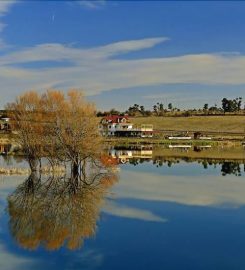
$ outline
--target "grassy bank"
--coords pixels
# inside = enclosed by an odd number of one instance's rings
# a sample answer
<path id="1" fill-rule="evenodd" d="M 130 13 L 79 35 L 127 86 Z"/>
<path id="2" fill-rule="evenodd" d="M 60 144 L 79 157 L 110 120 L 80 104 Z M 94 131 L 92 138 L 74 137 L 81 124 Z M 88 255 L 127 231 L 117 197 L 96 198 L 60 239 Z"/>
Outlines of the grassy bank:
<path id="1" fill-rule="evenodd" d="M 226 132 L 232 132 L 245 133 L 245 116 L 238 116 L 231 115 L 227 116 L 203 116 L 181 117 L 140 117 L 132 118 L 131 121 L 137 125 L 146 124 L 153 124 L 155 130 L 169 130 L 184 131 L 182 130 L 191 131 L 208 131 L 221 132 L 219 133 Z"/>

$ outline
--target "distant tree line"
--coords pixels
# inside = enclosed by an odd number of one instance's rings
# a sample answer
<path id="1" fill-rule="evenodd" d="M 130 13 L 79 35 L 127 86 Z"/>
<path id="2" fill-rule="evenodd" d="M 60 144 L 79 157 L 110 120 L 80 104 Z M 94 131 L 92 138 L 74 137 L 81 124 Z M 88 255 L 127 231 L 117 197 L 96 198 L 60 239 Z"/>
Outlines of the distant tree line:
<path id="1" fill-rule="evenodd" d="M 224 112 L 224 113 L 229 112 L 237 112 L 241 110 L 242 104 L 242 97 L 237 98 L 232 100 L 226 99 L 228 98 L 223 98 L 222 101 L 222 108 Z"/>
<path id="2" fill-rule="evenodd" d="M 217 104 L 211 106 L 207 103 L 204 104 L 202 108 L 198 108 L 188 109 L 184 110 L 176 107 L 171 103 L 165 104 L 161 102 L 157 102 L 157 103 L 153 105 L 151 109 L 145 109 L 145 106 L 136 103 L 124 111 L 120 111 L 113 108 L 111 110 L 102 112 L 103 111 L 98 111 L 97 114 L 98 117 L 109 115 L 124 115 L 126 114 L 133 117 L 142 116 L 180 116 L 203 115 L 217 115 L 229 113 L 236 114 L 245 113 L 245 107 L 241 96 L 233 99 L 223 98 L 221 101 L 221 105 L 219 108 Z"/>

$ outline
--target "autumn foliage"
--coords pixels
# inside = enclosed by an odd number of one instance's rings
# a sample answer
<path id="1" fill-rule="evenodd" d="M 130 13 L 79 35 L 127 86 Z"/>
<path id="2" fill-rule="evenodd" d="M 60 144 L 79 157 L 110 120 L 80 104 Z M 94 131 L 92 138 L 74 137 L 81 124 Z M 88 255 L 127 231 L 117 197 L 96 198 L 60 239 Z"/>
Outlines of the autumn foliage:
<path id="1" fill-rule="evenodd" d="M 100 153 L 100 138 L 98 130 L 94 104 L 87 102 L 80 91 L 76 90 L 69 90 L 66 96 L 63 92 L 56 90 L 48 90 L 43 94 L 39 94 L 34 91 L 28 92 L 17 98 L 15 102 L 7 105 L 7 109 L 12 120 L 12 126 L 16 133 L 16 140 L 29 162 L 32 170 L 37 170 L 37 166 L 42 157 L 46 157 L 50 161 L 51 165 L 59 163 L 69 162 L 74 172 L 77 173 L 82 161 L 87 157 Z"/>
<path id="2" fill-rule="evenodd" d="M 28 92 L 19 97 L 12 103 L 7 106 L 11 119 L 11 123 L 16 135 L 16 140 L 30 165 L 32 173 L 25 182 L 16 189 L 8 198 L 8 210 L 10 218 L 10 227 L 13 236 L 20 246 L 32 250 L 37 248 L 41 245 L 50 250 L 55 250 L 65 246 L 70 249 L 75 249 L 81 247 L 85 239 L 95 234 L 97 221 L 108 190 L 118 180 L 114 163 L 110 161 L 108 157 L 102 154 L 102 148 L 101 139 L 98 131 L 95 107 L 92 103 L 86 102 L 81 92 L 74 90 L 69 91 L 66 96 L 62 91 L 49 90 L 42 94 L 34 92 Z M 64 175 L 60 177 L 54 176 L 46 179 L 41 176 L 41 164 L 44 159 L 52 166 L 63 165 L 66 169 Z"/>

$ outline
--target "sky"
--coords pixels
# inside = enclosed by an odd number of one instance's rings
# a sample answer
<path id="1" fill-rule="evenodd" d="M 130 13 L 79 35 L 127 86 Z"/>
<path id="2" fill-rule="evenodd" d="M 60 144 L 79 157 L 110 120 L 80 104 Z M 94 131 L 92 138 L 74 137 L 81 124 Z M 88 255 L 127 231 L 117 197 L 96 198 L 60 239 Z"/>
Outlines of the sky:
<path id="1" fill-rule="evenodd" d="M 17 96 L 29 90 L 43 91 L 53 88 L 65 91 L 71 88 L 81 89 L 90 101 L 95 102 L 99 110 L 107 110 L 113 108 L 124 110 L 135 103 L 143 105 L 149 110 L 156 102 L 171 103 L 178 108 L 199 108 L 206 102 L 211 106 L 219 103 L 223 97 L 232 98 L 245 96 L 245 2 L 227 1 L 110 1 L 106 0 L 92 1 L 9 1 L 0 0 L 0 109 L 8 102 L 14 101 Z"/>

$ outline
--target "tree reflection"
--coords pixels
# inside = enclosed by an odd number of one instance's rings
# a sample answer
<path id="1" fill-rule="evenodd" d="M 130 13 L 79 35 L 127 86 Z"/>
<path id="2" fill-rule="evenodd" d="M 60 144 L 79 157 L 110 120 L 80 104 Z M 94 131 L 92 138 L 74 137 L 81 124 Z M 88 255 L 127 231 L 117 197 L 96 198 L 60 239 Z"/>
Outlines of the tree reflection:
<path id="1" fill-rule="evenodd" d="M 27 249 L 32 250 L 37 248 L 41 245 L 50 250 L 56 250 L 65 245 L 69 249 L 76 249 L 82 246 L 84 239 L 93 236 L 96 231 L 96 223 L 99 217 L 100 210 L 105 200 L 105 196 L 109 189 L 117 180 L 117 176 L 112 167 L 107 167 L 103 164 L 96 164 L 96 162 L 90 160 L 83 163 L 81 175 L 73 176 L 69 178 L 65 176 L 44 178 L 32 173 L 15 191 L 15 192 L 8 197 L 8 210 L 10 218 L 10 228 L 12 234 L 20 246 Z"/>
<path id="2" fill-rule="evenodd" d="M 171 167 L 183 161 L 187 163 L 192 163 L 197 162 L 202 165 L 204 169 L 209 169 L 207 168 L 211 167 L 217 168 L 217 166 L 220 166 L 220 171 L 222 176 L 230 175 L 241 176 L 243 171 L 244 173 L 245 171 L 245 167 L 244 160 L 240 161 L 236 160 L 225 161 L 225 160 L 206 158 L 202 158 L 180 157 L 170 157 L 158 156 L 156 155 L 150 159 L 138 158 L 133 158 L 129 159 L 129 164 L 136 166 L 139 165 L 143 163 L 148 163 L 151 161 L 154 166 L 158 167 L 162 167 L 165 165 L 169 167 Z"/>
<path id="3" fill-rule="evenodd" d="M 224 176 L 228 174 L 232 174 L 237 176 L 241 176 L 241 171 L 240 164 L 236 162 L 224 162 L 221 167 L 221 171 L 223 176 Z"/>

